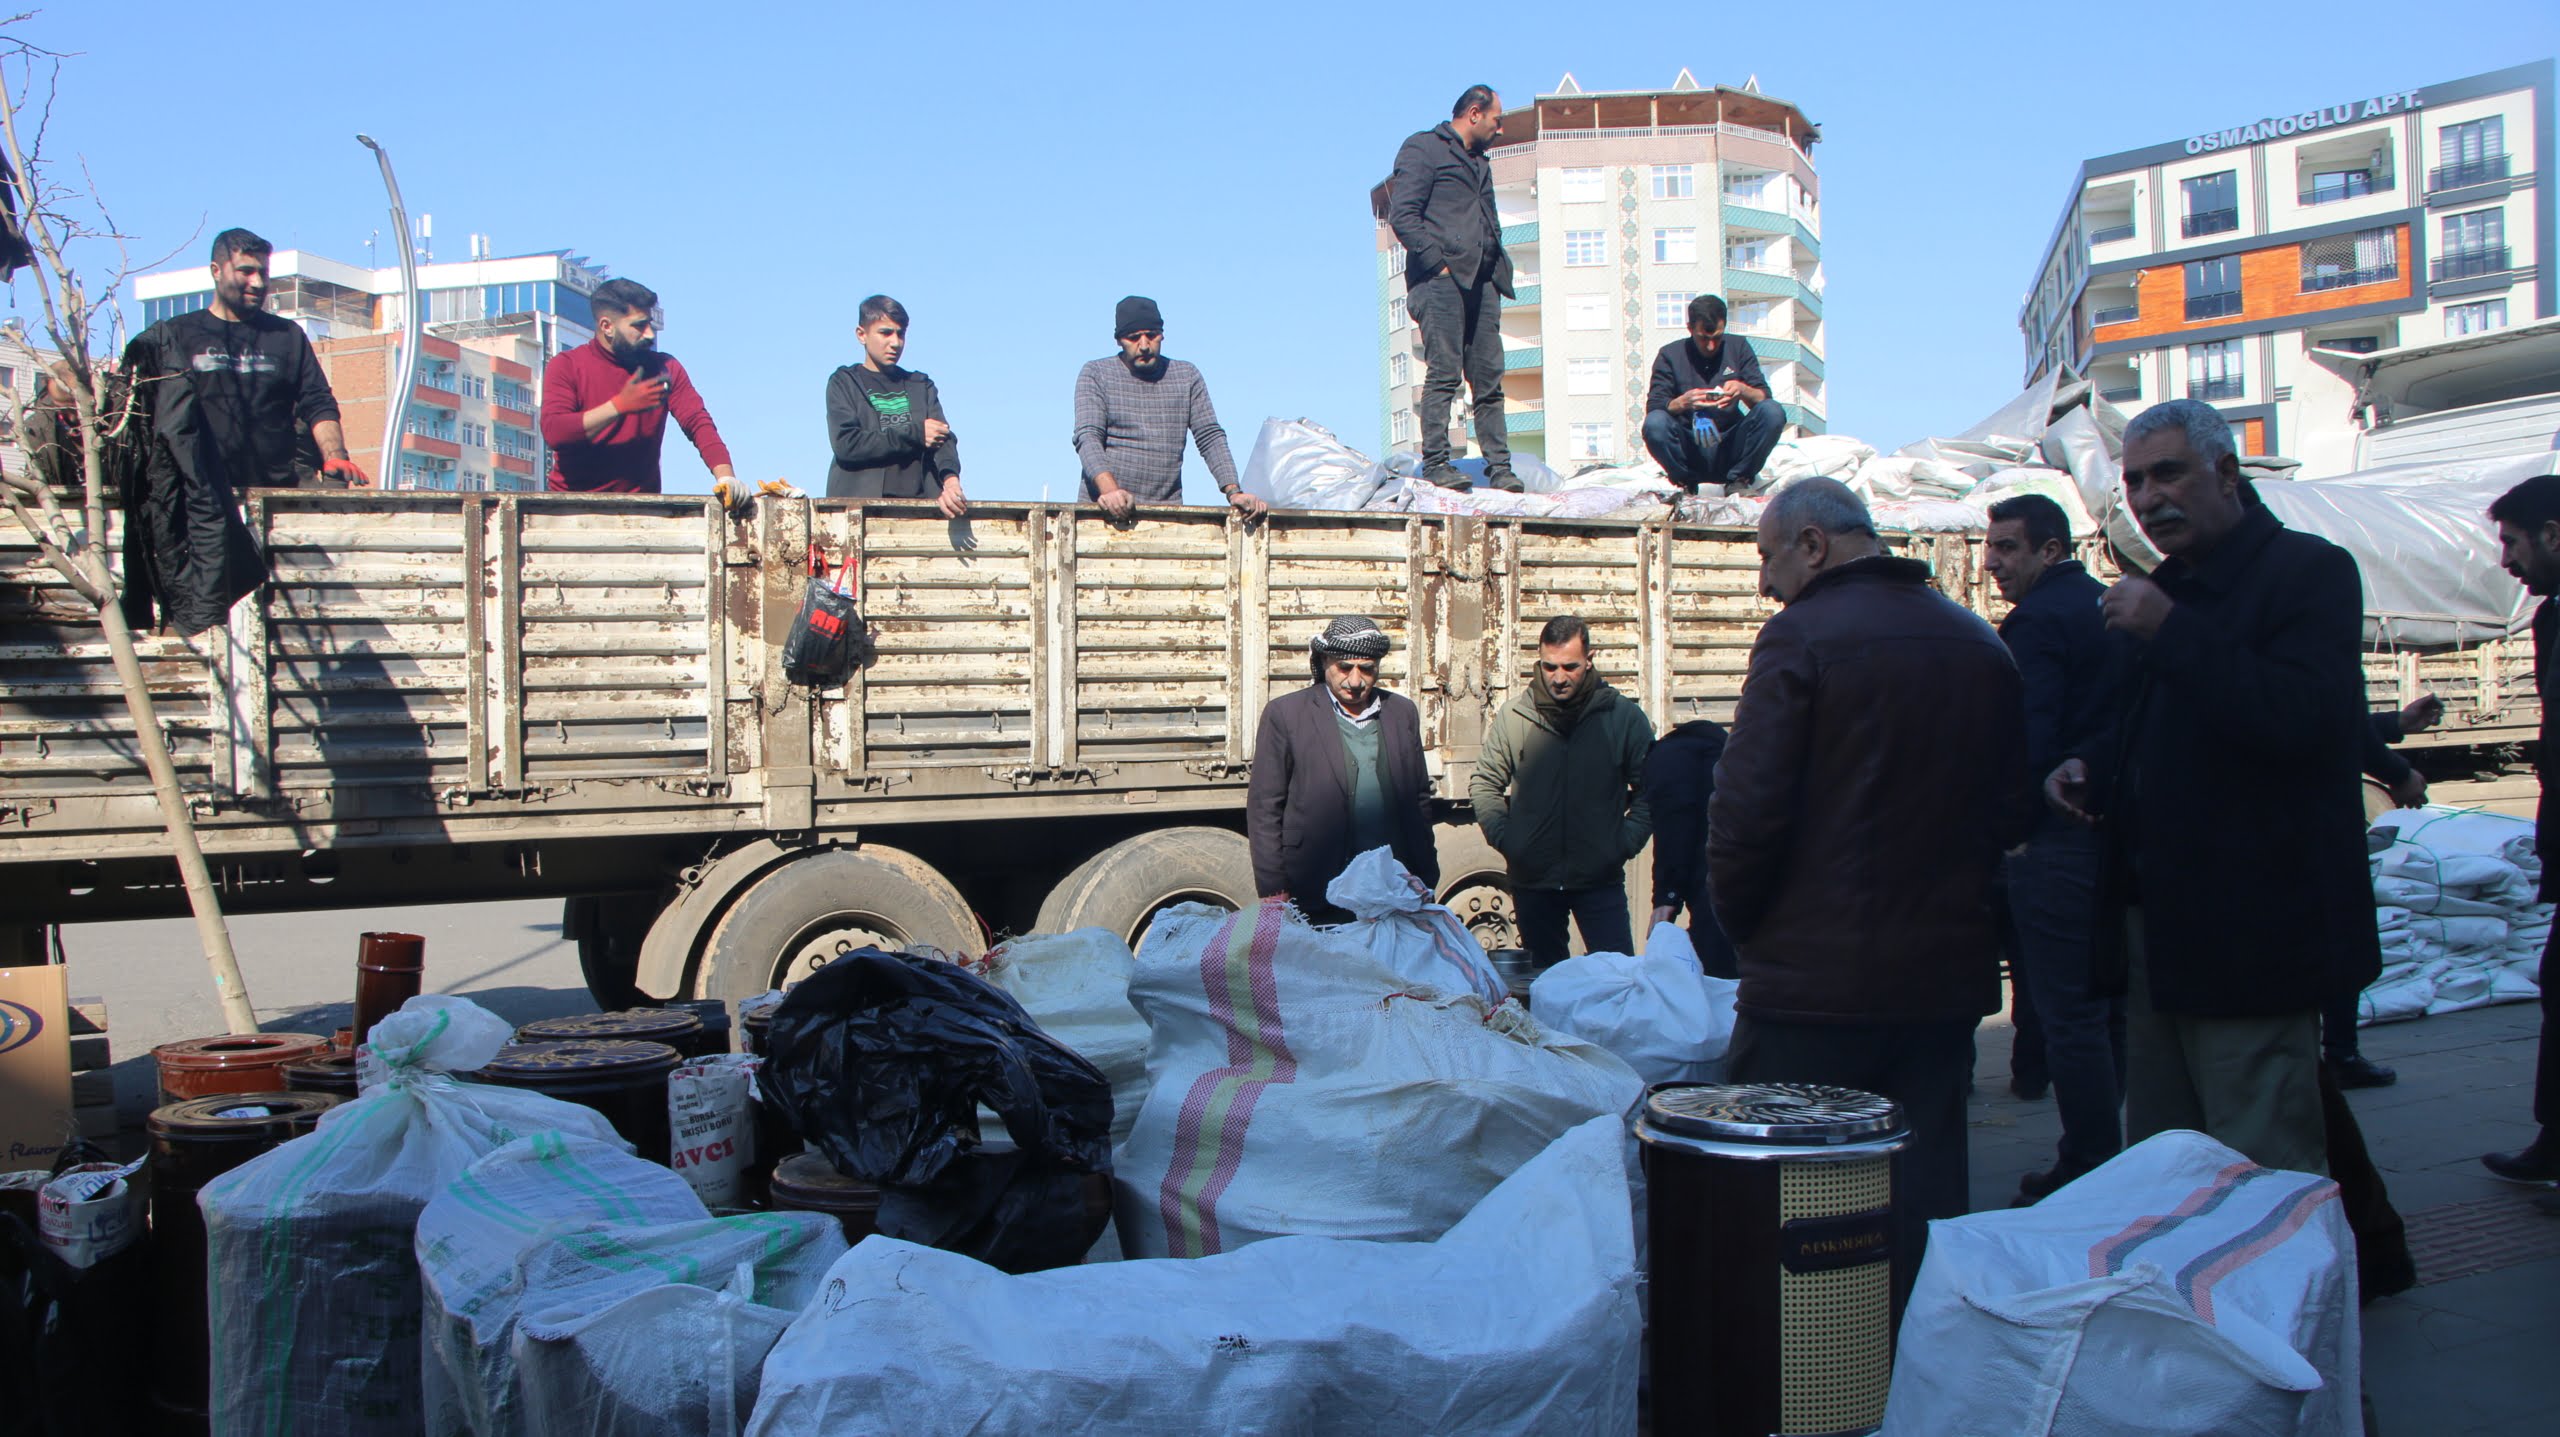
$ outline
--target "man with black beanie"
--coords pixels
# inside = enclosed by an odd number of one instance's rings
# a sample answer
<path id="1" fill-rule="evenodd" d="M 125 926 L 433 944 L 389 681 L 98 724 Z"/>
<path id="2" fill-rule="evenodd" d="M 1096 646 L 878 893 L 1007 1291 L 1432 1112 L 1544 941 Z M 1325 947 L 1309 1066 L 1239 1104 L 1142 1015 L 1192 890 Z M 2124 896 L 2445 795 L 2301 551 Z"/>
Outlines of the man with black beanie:
<path id="1" fill-rule="evenodd" d="M 1126 518 L 1138 503 L 1180 504 L 1184 440 L 1188 433 L 1229 504 L 1250 518 L 1267 510 L 1267 502 L 1241 489 L 1230 450 L 1199 371 L 1191 364 L 1162 355 L 1164 321 L 1155 300 L 1131 295 L 1118 302 L 1114 327 L 1119 354 L 1086 363 L 1078 374 L 1075 391 L 1073 443 L 1080 459 L 1086 496 L 1114 519 Z"/>

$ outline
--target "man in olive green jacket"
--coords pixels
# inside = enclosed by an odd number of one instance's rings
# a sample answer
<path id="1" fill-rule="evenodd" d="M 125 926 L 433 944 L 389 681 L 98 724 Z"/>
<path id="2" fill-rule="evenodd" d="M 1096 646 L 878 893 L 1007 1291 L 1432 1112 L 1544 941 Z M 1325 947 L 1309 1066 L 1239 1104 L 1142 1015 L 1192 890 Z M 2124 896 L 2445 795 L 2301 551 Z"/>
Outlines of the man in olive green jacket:
<path id="1" fill-rule="evenodd" d="M 1641 708 L 1598 677 L 1592 663 L 1589 628 L 1570 614 L 1552 620 L 1542 629 L 1537 673 L 1527 691 L 1495 714 L 1471 780 L 1470 796 L 1480 829 L 1506 862 L 1524 949 L 1533 963 L 1543 965 L 1567 957 L 1567 916 L 1573 918 L 1588 952 L 1632 953 L 1634 947 L 1623 868 L 1647 843 L 1652 823 L 1640 780 L 1653 741 L 1651 725 Z"/>

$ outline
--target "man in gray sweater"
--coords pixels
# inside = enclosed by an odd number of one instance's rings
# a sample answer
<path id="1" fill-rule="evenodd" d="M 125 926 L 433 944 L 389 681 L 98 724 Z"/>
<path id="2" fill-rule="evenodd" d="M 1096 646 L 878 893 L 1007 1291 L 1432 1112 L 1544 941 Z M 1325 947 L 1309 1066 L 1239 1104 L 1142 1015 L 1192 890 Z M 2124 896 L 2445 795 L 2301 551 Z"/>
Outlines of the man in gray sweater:
<path id="1" fill-rule="evenodd" d="M 1251 519 L 1268 509 L 1266 501 L 1242 491 L 1224 431 L 1217 420 L 1202 376 L 1194 365 L 1163 356 L 1163 320 L 1154 300 L 1132 295 L 1120 301 L 1114 314 L 1118 355 L 1088 362 L 1079 372 L 1075 389 L 1073 442 L 1081 464 L 1085 494 L 1115 520 L 1127 517 L 1138 503 L 1177 504 L 1182 501 L 1182 465 L 1186 433 L 1191 438 L 1228 503 Z"/>

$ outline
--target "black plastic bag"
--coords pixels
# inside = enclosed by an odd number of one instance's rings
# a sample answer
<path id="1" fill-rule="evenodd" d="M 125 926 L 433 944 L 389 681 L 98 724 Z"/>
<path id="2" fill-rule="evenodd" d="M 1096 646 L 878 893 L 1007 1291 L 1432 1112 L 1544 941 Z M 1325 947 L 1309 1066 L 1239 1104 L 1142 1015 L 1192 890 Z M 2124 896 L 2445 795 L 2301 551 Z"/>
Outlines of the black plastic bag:
<path id="1" fill-rule="evenodd" d="M 41 1240 L 32 1193 L 14 1193 L 0 1205 L 0 1437 L 120 1437 L 146 1429 L 145 1383 L 136 1380 L 137 1361 L 150 1350 L 154 1315 L 150 1242 L 141 1240 L 85 1269 L 71 1267 Z M 108 1153 L 82 1140 L 68 1144 L 51 1171 L 56 1176 L 80 1163 L 113 1161 Z"/>
<path id="2" fill-rule="evenodd" d="M 1093 1197 L 1110 1172 L 1111 1090 L 1094 1065 L 1043 1032 L 1012 996 L 956 964 L 864 947 L 832 962 L 793 989 L 773 1015 L 761 1081 L 808 1144 L 843 1173 L 883 1187 L 882 1233 L 961 1253 L 1016 1274 L 1077 1263 L 1099 1236 L 1109 1211 Z M 977 1121 L 981 1104 L 1003 1118 L 1013 1149 L 982 1149 Z"/>
<path id="3" fill-rule="evenodd" d="M 866 647 L 863 622 L 851 592 L 823 578 L 813 578 L 786 640 L 783 653 L 785 675 L 788 682 L 827 689 L 844 683 L 862 660 Z"/>

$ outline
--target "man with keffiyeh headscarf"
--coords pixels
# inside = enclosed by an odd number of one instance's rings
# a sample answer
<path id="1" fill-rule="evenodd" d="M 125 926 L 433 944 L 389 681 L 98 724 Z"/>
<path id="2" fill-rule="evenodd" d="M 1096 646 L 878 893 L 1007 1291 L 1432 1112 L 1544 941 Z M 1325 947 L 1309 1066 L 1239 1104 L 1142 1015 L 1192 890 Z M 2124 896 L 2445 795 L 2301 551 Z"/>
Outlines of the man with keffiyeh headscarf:
<path id="1" fill-rule="evenodd" d="M 1288 895 L 1312 922 L 1348 921 L 1325 897 L 1325 889 L 1355 855 L 1386 846 L 1407 869 L 1436 888 L 1439 872 L 1432 833 L 1429 780 L 1420 741 L 1418 711 L 1412 701 L 1379 688 L 1379 666 L 1391 647 L 1388 636 L 1366 617 L 1339 616 L 1309 643 L 1312 684 L 1271 701 L 1261 717 L 1248 792 L 1247 823 L 1259 895 Z"/>

